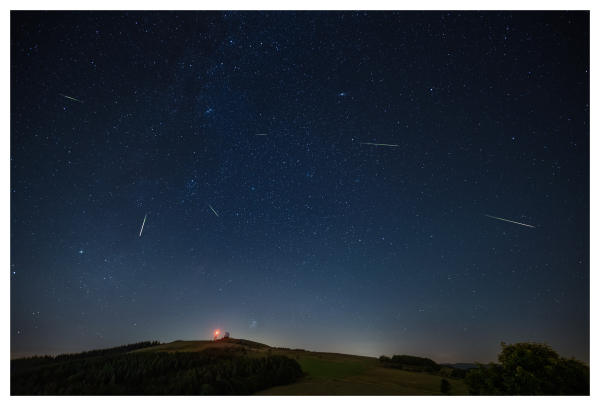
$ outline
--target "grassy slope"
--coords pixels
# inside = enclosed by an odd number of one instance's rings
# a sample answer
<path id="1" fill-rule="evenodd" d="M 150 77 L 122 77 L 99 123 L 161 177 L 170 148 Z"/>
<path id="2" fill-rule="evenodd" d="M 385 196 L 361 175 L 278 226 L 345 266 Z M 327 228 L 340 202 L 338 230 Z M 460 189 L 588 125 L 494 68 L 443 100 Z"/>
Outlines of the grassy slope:
<path id="1" fill-rule="evenodd" d="M 281 354 L 297 360 L 306 376 L 295 384 L 270 388 L 255 395 L 337 395 L 346 396 L 367 395 L 371 396 L 382 395 L 389 396 L 442 395 L 440 389 L 443 376 L 412 372 L 390 368 L 384 368 L 377 358 L 340 354 L 276 349 L 260 343 L 242 340 L 243 345 L 238 345 L 239 339 L 232 338 L 215 341 L 178 341 L 137 351 L 199 351 L 211 347 L 245 348 L 249 357 L 262 357 L 268 354 Z M 452 395 L 468 395 L 465 385 L 458 380 L 446 378 L 452 386 Z M 448 376 L 451 372 L 450 368 L 442 367 L 446 372 Z"/>

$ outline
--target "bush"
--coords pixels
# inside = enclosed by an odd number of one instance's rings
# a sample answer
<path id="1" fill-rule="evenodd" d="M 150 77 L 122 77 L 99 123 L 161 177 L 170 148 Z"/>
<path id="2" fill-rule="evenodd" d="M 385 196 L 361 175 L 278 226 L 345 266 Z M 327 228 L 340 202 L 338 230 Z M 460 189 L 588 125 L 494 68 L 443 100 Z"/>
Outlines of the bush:
<path id="1" fill-rule="evenodd" d="M 547 344 L 531 342 L 519 343 L 508 345 L 502 342 L 502 351 L 498 358 L 499 364 L 490 363 L 487 368 L 483 364 L 479 364 L 479 369 L 475 369 L 468 372 L 464 380 L 471 395 L 510 395 L 540 395 L 544 396 L 563 395 L 581 395 L 590 396 L 590 374 L 589 367 L 582 362 L 574 358 L 568 359 L 560 356 Z"/>
<path id="2" fill-rule="evenodd" d="M 442 379 L 441 386 L 441 392 L 447 395 L 450 395 L 451 393 L 451 387 L 450 383 L 445 379 Z"/>

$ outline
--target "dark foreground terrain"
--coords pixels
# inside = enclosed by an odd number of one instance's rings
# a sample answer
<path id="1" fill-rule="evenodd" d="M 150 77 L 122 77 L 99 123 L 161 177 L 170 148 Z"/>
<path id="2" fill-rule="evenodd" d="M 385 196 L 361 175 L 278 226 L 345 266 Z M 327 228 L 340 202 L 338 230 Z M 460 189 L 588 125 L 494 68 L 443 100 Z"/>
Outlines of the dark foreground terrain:
<path id="1" fill-rule="evenodd" d="M 274 348 L 264 344 L 241 339 L 230 338 L 214 341 L 177 341 L 165 344 L 147 342 L 109 349 L 56 356 L 34 357 L 11 360 L 11 395 L 266 395 L 444 395 L 440 390 L 442 380 L 447 377 L 452 389 L 445 394 L 468 395 L 467 389 L 460 379 L 451 376 L 452 368 L 442 366 L 438 372 L 426 372 L 424 368 L 412 366 L 401 369 L 394 365 L 382 363 L 376 358 L 342 354 L 314 352 L 297 349 Z"/>
<path id="2" fill-rule="evenodd" d="M 139 396 L 168 395 L 249 395 L 274 386 L 292 383 L 302 376 L 301 367 L 296 361 L 283 355 L 270 355 L 259 357 L 248 357 L 244 346 L 210 346 L 200 351 L 143 351 L 122 353 L 117 349 L 93 351 L 88 353 L 66 355 L 55 357 L 33 357 L 15 360 L 11 360 L 11 395 L 135 395 Z M 162 346 L 149 346 L 145 349 L 157 349 Z"/>
<path id="3" fill-rule="evenodd" d="M 561 357 L 545 343 L 502 343 L 502 353 L 498 356 L 499 364 L 490 363 L 465 370 L 447 365 L 439 365 L 430 359 L 406 355 L 382 356 L 378 358 L 332 353 L 313 352 L 300 349 L 278 348 L 242 339 L 229 338 L 213 341 L 177 341 L 170 343 L 146 342 L 108 349 L 55 356 L 33 357 L 11 360 L 11 395 L 303 395 L 337 395 L 344 396 L 367 395 L 403 396 L 476 395 L 586 395 L 590 393 L 589 366 L 573 358 L 569 359 Z"/>

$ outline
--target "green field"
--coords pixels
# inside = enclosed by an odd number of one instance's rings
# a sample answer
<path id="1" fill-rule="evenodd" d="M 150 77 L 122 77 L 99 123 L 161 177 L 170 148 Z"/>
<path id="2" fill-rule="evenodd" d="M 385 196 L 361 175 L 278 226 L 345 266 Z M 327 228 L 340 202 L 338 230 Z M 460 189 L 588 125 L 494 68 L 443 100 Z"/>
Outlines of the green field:
<path id="1" fill-rule="evenodd" d="M 295 384 L 275 387 L 255 393 L 259 396 L 299 396 L 306 395 L 361 396 L 445 396 L 440 391 L 442 379 L 447 379 L 452 386 L 452 395 L 468 396 L 467 387 L 459 380 L 450 378 L 451 368 L 443 367 L 439 373 L 434 374 L 387 368 L 376 358 L 343 354 L 277 349 L 264 344 L 243 340 L 230 338 L 216 341 L 177 341 L 137 351 L 201 351 L 210 347 L 226 348 L 230 351 L 241 352 L 243 347 L 249 357 L 261 357 L 278 354 L 285 355 L 296 360 L 301 366 L 305 376 Z"/>
<path id="2" fill-rule="evenodd" d="M 468 392 L 466 386 L 459 380 L 448 378 L 442 374 L 434 375 L 421 372 L 415 372 L 383 367 L 377 358 L 359 357 L 350 355 L 319 353 L 320 358 L 316 355 L 299 355 L 298 360 L 306 376 L 295 384 L 271 388 L 257 393 L 260 396 L 268 395 L 283 396 L 303 395 L 366 396 L 444 396 L 440 391 L 442 379 L 446 378 L 452 386 L 452 395 L 467 396 Z M 447 368 L 446 376 L 450 373 L 451 369 Z"/>

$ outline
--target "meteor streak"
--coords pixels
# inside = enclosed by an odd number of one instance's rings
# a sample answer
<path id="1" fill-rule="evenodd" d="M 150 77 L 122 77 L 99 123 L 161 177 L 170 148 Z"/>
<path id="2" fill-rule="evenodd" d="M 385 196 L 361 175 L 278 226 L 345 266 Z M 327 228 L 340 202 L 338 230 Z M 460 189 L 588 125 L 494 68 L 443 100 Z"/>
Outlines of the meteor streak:
<path id="1" fill-rule="evenodd" d="M 145 222 L 147 216 L 147 212 L 146 215 L 144 219 L 143 224 L 141 228 L 141 230 L 139 236 L 141 236 Z"/>
<path id="2" fill-rule="evenodd" d="M 83 103 L 83 101 L 73 98 L 72 97 L 61 94 L 60 95 L 62 96 L 70 99 L 75 101 Z"/>
<path id="3" fill-rule="evenodd" d="M 359 144 L 368 145 L 383 146 L 398 147 L 399 145 L 384 144 L 372 143 L 364 143 L 362 142 Z"/>
<path id="4" fill-rule="evenodd" d="M 485 215 L 485 216 L 501 220 L 517 224 L 527 226 L 527 227 L 536 228 L 533 226 L 509 220 L 496 217 L 487 215 Z"/>
<path id="5" fill-rule="evenodd" d="M 212 208 L 213 207 L 209 205 L 209 206 L 216 216 L 219 217 L 219 216 L 216 211 Z"/>

